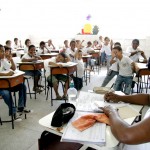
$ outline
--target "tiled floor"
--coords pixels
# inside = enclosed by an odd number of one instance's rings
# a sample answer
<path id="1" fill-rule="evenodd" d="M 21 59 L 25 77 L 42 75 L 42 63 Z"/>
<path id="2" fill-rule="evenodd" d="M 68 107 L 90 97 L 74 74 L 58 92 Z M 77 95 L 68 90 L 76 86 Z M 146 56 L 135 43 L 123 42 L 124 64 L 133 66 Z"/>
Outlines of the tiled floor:
<path id="1" fill-rule="evenodd" d="M 34 99 L 34 97 L 32 94 L 32 99 L 30 99 L 28 94 L 28 96 L 27 107 L 34 110 L 33 114 L 29 114 L 28 113 L 26 121 L 24 118 L 22 122 L 15 122 L 15 129 L 11 129 L 11 123 L 3 123 L 3 124 L 0 128 L 0 150 L 38 150 L 38 142 L 37 142 L 40 135 L 45 129 L 46 128 L 39 125 L 38 120 L 56 109 L 63 101 L 55 101 L 53 107 L 51 107 L 50 99 L 46 101 L 46 97 L 44 92 L 40 93 L 42 94 L 37 94 L 37 99 Z M 106 70 L 103 66 L 101 70 L 98 75 L 97 73 L 92 73 L 91 77 L 91 81 L 86 87 L 85 82 L 82 91 L 85 91 L 92 90 L 94 86 L 100 86 L 104 78 L 106 73 Z M 9 119 L 8 114 L 8 109 L 3 100 L 0 100 L 0 115 L 3 121 L 4 119 Z M 107 86 L 111 86 L 114 81 L 113 79 L 113 81 Z"/>

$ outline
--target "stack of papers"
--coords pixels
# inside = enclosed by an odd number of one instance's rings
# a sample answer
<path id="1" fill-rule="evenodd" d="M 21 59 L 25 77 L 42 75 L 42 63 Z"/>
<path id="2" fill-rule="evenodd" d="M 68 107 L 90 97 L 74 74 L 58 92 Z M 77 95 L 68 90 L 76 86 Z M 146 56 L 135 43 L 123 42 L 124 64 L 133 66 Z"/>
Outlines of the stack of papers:
<path id="1" fill-rule="evenodd" d="M 86 144 L 95 144 L 101 146 L 105 145 L 106 143 L 106 124 L 102 123 L 98 123 L 98 122 L 96 123 L 91 127 L 83 131 L 82 132 L 73 127 L 71 123 L 72 122 L 82 116 L 85 115 L 90 114 L 86 112 L 80 112 L 76 111 L 75 115 L 73 117 L 69 122 L 66 127 L 64 133 L 63 133 L 61 141 L 66 142 L 74 142 Z"/>

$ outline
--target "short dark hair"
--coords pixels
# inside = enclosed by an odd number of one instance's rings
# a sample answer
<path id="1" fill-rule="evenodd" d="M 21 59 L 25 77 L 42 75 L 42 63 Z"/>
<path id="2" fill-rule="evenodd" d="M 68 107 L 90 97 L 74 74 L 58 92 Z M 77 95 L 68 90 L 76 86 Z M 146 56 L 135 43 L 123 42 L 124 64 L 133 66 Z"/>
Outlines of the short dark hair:
<path id="1" fill-rule="evenodd" d="M 27 44 L 30 40 L 31 39 L 26 39 L 25 41 L 25 45 L 27 45 Z"/>
<path id="2" fill-rule="evenodd" d="M 10 42 L 12 41 L 8 40 L 6 41 L 6 45 Z"/>
<path id="3" fill-rule="evenodd" d="M 75 39 L 74 41 L 73 39 L 70 43 L 70 45 L 73 43 L 77 44 L 76 43 Z"/>
<path id="4" fill-rule="evenodd" d="M 18 40 L 18 38 L 14 38 L 14 41 Z"/>
<path id="5" fill-rule="evenodd" d="M 7 46 L 4 46 L 5 52 L 7 50 L 11 50 L 11 48 Z"/>
<path id="6" fill-rule="evenodd" d="M 89 44 L 92 45 L 92 43 L 93 42 L 89 41 L 87 42 L 88 46 Z"/>
<path id="7" fill-rule="evenodd" d="M 115 41 L 114 46 L 121 46 L 120 42 L 116 42 Z"/>
<path id="8" fill-rule="evenodd" d="M 4 46 L 0 44 L 0 49 L 4 47 Z"/>
<path id="9" fill-rule="evenodd" d="M 132 42 L 132 43 L 136 42 L 139 46 L 140 43 L 138 39 L 134 39 Z"/>
<path id="10" fill-rule="evenodd" d="M 67 58 L 67 55 L 63 52 L 59 53 L 59 56 L 60 54 L 63 58 Z"/>
<path id="11" fill-rule="evenodd" d="M 40 46 L 45 45 L 45 43 L 46 42 L 42 41 L 40 42 Z"/>
<path id="12" fill-rule="evenodd" d="M 122 48 L 120 46 L 116 46 L 112 49 L 117 49 L 117 50 L 122 52 Z"/>
<path id="13" fill-rule="evenodd" d="M 35 46 L 34 45 L 30 45 L 28 49 L 29 51 L 31 48 L 35 48 Z"/>

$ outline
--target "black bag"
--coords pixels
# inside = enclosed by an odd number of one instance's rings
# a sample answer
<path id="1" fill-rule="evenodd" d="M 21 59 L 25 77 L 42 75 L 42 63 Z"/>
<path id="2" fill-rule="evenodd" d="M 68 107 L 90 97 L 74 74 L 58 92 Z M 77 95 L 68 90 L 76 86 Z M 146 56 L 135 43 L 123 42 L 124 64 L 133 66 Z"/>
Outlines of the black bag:
<path id="1" fill-rule="evenodd" d="M 75 112 L 76 109 L 74 105 L 69 103 L 64 103 L 60 105 L 55 112 L 52 118 L 51 125 L 52 126 L 56 127 L 60 127 L 64 124 L 68 122 L 73 116 Z"/>
<path id="2" fill-rule="evenodd" d="M 43 131 L 41 135 L 40 139 L 38 139 L 39 150 L 79 150 L 83 145 L 78 143 L 66 142 L 60 142 L 61 138 L 61 137 L 55 134 L 51 133 L 47 131 Z"/>
<path id="3" fill-rule="evenodd" d="M 83 86 L 83 79 L 82 78 L 74 77 L 73 76 L 74 86 L 76 89 L 76 90 L 80 90 Z"/>

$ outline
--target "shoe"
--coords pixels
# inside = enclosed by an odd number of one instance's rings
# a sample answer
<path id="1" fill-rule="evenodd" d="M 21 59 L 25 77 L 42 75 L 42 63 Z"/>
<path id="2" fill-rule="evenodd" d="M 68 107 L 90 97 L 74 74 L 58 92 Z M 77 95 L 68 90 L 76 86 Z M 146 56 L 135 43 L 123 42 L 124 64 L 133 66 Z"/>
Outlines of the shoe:
<path id="1" fill-rule="evenodd" d="M 15 122 L 19 122 L 22 121 L 21 115 L 23 114 L 15 113 L 14 116 L 14 120 Z"/>
<path id="2" fill-rule="evenodd" d="M 36 93 L 40 93 L 44 90 L 42 90 L 37 87 L 32 89 L 34 90 L 32 91 L 35 91 Z"/>
<path id="3" fill-rule="evenodd" d="M 68 100 L 68 97 L 64 95 L 62 96 L 62 100 Z"/>
<path id="4" fill-rule="evenodd" d="M 63 98 L 59 95 L 57 95 L 56 98 L 57 100 L 61 100 Z"/>
<path id="5" fill-rule="evenodd" d="M 21 110 L 19 110 L 16 112 L 22 115 L 24 113 L 33 113 L 33 110 L 30 110 L 25 108 L 26 109 Z"/>
<path id="6" fill-rule="evenodd" d="M 43 85 L 39 85 L 38 86 L 41 90 L 41 87 L 44 91 L 45 89 Z"/>

